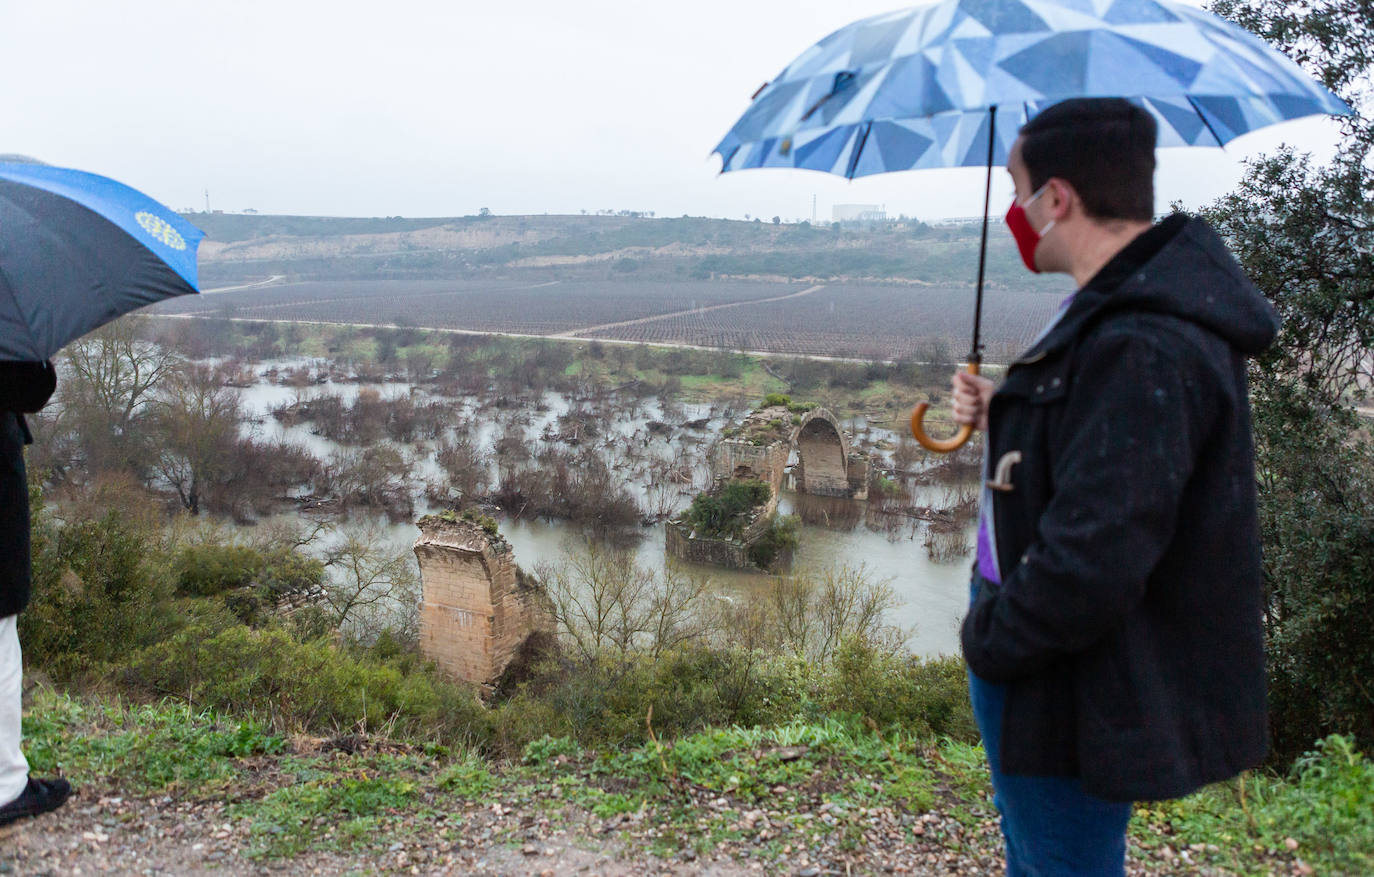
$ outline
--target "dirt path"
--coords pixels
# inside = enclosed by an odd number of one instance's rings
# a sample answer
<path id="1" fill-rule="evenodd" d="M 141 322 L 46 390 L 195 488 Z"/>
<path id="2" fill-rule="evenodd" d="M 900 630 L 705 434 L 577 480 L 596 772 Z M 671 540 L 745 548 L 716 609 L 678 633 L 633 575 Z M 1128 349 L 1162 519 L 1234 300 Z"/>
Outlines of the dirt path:
<path id="1" fill-rule="evenodd" d="M 648 323 L 679 316 L 695 315 L 720 310 L 788 300 L 810 295 L 825 288 L 824 284 L 813 286 L 798 292 L 755 300 L 733 302 L 690 309 L 598 325 L 547 336 L 553 338 L 573 338 L 618 327 Z"/>
<path id="2" fill-rule="evenodd" d="M 277 284 L 280 281 L 285 280 L 286 275 L 273 275 L 266 279 L 266 280 L 230 286 L 199 290 L 201 295 L 207 295 L 247 289 L 257 289 Z"/>
<path id="3" fill-rule="evenodd" d="M 508 824 L 515 814 L 484 811 L 462 817 L 447 815 L 416 820 L 415 832 L 405 832 L 383 855 L 309 851 L 293 859 L 256 861 L 243 854 L 252 845 L 241 824 L 225 816 L 225 802 L 178 802 L 168 798 L 141 799 L 114 797 L 83 800 L 79 792 L 61 811 L 0 830 L 0 874 L 37 875 L 127 874 L 132 875 L 247 875 L 270 874 L 344 875 L 365 873 L 495 875 L 554 877 L 669 875 L 706 875 L 710 877 L 743 877 L 760 873 L 728 860 L 668 860 L 627 853 L 618 842 L 571 836 L 563 830 L 541 831 L 537 825 L 523 831 L 515 846 L 496 839 L 497 835 L 515 826 Z M 438 828 L 452 828 L 456 820 L 464 828 L 456 838 L 442 839 Z M 434 831 L 426 831 L 425 821 L 434 822 Z"/>

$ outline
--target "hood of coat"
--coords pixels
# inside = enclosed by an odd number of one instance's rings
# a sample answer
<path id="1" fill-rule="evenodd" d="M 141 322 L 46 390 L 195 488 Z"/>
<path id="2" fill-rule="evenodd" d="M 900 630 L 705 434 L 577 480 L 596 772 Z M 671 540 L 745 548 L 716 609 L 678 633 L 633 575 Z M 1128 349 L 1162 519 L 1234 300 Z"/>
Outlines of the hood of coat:
<path id="1" fill-rule="evenodd" d="M 1275 338 L 1281 323 L 1273 307 L 1248 278 L 1222 240 L 1208 224 L 1196 217 L 1188 219 L 1152 258 L 1111 291 L 1100 291 L 1089 286 L 1079 291 L 1061 321 L 1022 358 L 1036 358 L 1068 344 L 1087 326 L 1116 311 L 1127 310 L 1169 314 L 1192 322 L 1225 340 L 1240 353 L 1252 356 L 1264 351 Z"/>

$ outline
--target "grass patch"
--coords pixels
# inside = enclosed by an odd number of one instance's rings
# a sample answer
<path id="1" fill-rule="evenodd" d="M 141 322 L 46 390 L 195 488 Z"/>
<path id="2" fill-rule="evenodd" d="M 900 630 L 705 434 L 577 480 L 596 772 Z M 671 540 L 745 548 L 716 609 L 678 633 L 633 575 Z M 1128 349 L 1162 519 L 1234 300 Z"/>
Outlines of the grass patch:
<path id="1" fill-rule="evenodd" d="M 24 746 L 34 775 L 45 775 L 60 770 L 79 784 L 94 782 L 114 783 L 140 793 L 164 792 L 201 793 L 224 785 L 237 777 L 242 760 L 251 756 L 282 752 L 285 742 L 254 719 L 228 720 L 209 710 L 197 710 L 175 701 L 141 705 L 89 702 L 41 689 L 24 721 Z"/>
<path id="2" fill-rule="evenodd" d="M 1188 798 L 1137 806 L 1130 832 L 1143 849 L 1158 851 L 1168 844 L 1175 852 L 1187 851 L 1193 860 L 1227 867 L 1246 874 L 1269 873 L 1276 869 L 1288 870 L 1300 859 L 1320 874 L 1374 874 L 1374 763 L 1354 749 L 1350 740 L 1335 734 L 1319 742 L 1316 748 L 1301 758 L 1287 776 L 1260 773 L 1210 787 Z"/>
<path id="3" fill-rule="evenodd" d="M 444 747 L 381 743 L 357 754 L 292 755 L 284 741 L 259 724 L 168 701 L 150 704 L 96 701 L 40 690 L 25 721 L 26 749 L 38 775 L 61 769 L 79 786 L 208 802 L 232 801 L 228 816 L 246 822 L 250 857 L 286 860 L 320 850 L 379 854 L 395 843 L 452 833 L 482 813 L 495 839 L 522 837 L 521 818 L 538 812 L 556 829 L 606 831 L 633 849 L 672 857 L 688 847 L 702 853 L 715 848 L 771 867 L 809 849 L 836 848 L 859 855 L 876 854 L 868 837 L 874 813 L 888 813 L 889 827 L 929 812 L 941 820 L 927 825 L 922 839 L 977 858 L 996 857 L 999 840 L 983 751 L 979 746 L 848 716 L 762 727 L 711 728 L 668 741 L 589 749 L 566 737 L 544 737 L 528 743 L 516 761 L 494 763 L 469 751 L 456 758 Z M 1320 874 L 1374 874 L 1374 765 L 1343 737 L 1324 739 L 1286 775 L 1260 774 L 1209 788 L 1184 800 L 1138 805 L 1131 827 L 1132 857 L 1153 874 L 1213 867 L 1240 874 L 1291 873 L 1300 860 Z M 506 816 L 489 817 L 495 802 L 502 802 Z"/>
<path id="4" fill-rule="evenodd" d="M 727 378 L 717 375 L 684 375 L 680 377 L 682 396 L 689 401 L 712 401 L 721 399 L 761 397 L 770 392 L 778 392 L 786 389 L 785 383 L 766 373 L 756 357 L 749 357 L 749 365 L 743 368 L 739 377 Z"/>
<path id="5" fill-rule="evenodd" d="M 435 784 L 438 788 L 464 799 L 477 800 L 486 799 L 501 783 L 491 771 L 487 762 L 470 754 L 468 758 L 452 763 L 442 769 L 435 778 Z"/>
<path id="6" fill-rule="evenodd" d="M 349 850 L 376 842 L 387 821 L 412 807 L 419 791 L 414 779 L 366 775 L 362 770 L 358 776 L 330 776 L 280 788 L 261 800 L 231 808 L 232 815 L 252 820 L 251 836 L 256 841 L 249 855 L 273 858 L 295 855 L 310 849 L 325 848 Z"/>

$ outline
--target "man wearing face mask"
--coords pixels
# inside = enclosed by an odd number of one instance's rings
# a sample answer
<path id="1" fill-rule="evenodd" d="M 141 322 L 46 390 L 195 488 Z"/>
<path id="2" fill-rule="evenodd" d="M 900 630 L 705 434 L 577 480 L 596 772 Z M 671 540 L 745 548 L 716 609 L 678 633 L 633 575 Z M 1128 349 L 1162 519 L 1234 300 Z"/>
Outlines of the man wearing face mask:
<path id="1" fill-rule="evenodd" d="M 987 431 L 988 486 L 984 492 L 972 602 L 961 632 L 974 710 L 986 748 L 1006 842 L 1009 875 L 1122 875 L 1131 801 L 1178 797 L 1260 763 L 1267 749 L 1260 554 L 1245 359 L 1265 349 L 1277 332 L 1277 317 L 1214 232 L 1200 220 L 1180 214 L 1152 223 L 1156 125 L 1148 113 L 1121 99 L 1083 99 L 1054 105 L 1023 127 L 1007 161 L 1017 196 L 1006 218 L 1029 270 L 1070 274 L 1078 288 L 1028 350 L 1011 365 L 1001 385 L 964 373 L 954 377 L 954 419 Z"/>

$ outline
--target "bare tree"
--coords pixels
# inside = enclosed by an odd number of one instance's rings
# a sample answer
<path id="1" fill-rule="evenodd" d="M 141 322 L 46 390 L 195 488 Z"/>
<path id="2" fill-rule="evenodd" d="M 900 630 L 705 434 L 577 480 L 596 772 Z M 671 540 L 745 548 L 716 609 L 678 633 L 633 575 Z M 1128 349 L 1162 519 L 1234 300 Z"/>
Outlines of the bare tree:
<path id="1" fill-rule="evenodd" d="M 136 461 L 147 456 L 139 451 L 147 442 L 140 423 L 152 409 L 159 383 L 171 372 L 178 362 L 176 355 L 168 349 L 138 338 L 136 321 L 125 318 L 110 323 L 67 348 L 64 354 L 63 378 L 59 386 L 65 427 L 72 431 L 92 473 L 112 469 L 140 469 Z"/>
<path id="2" fill-rule="evenodd" d="M 388 629 L 405 639 L 413 639 L 417 633 L 420 580 L 413 556 L 407 551 L 387 551 L 385 539 L 374 524 L 366 527 L 344 530 L 342 541 L 327 551 L 325 562 L 329 573 L 326 587 L 327 597 L 338 627 L 364 639 L 370 639 Z"/>
<path id="3" fill-rule="evenodd" d="M 452 488 L 465 503 L 488 493 L 491 486 L 491 458 L 473 438 L 475 431 L 460 424 L 452 438 L 441 443 L 436 449 L 436 459 L 447 475 Z"/>
<path id="4" fill-rule="evenodd" d="M 817 570 L 805 570 L 772 581 L 765 598 L 777 646 L 820 664 L 828 663 L 846 639 L 861 638 L 873 644 L 894 647 L 903 639 L 903 632 L 885 623 L 884 616 L 896 603 L 895 593 L 889 581 L 873 579 L 864 565 L 854 567 L 845 565 Z"/>
<path id="5" fill-rule="evenodd" d="M 238 392 L 223 386 L 211 367 L 195 363 L 181 363 L 163 374 L 151 411 L 157 427 L 158 450 L 154 465 L 158 473 L 177 493 L 183 506 L 193 514 L 199 514 L 204 490 L 219 480 L 238 438 L 240 412 Z"/>
<path id="6" fill-rule="evenodd" d="M 673 565 L 658 573 L 638 565 L 630 552 L 614 550 L 591 540 L 578 550 L 570 552 L 564 561 L 556 564 L 541 564 L 536 572 L 550 595 L 559 627 L 583 657 L 589 659 L 609 654 L 641 653 L 653 658 L 702 634 L 701 602 L 709 581 Z"/>
<path id="7" fill-rule="evenodd" d="M 322 480 L 324 487 L 336 496 L 344 509 L 359 505 L 383 511 L 395 518 L 410 516 L 413 504 L 409 483 L 412 462 L 402 452 L 386 444 L 374 444 L 363 447 L 347 447 L 336 450 L 325 464 Z"/>

